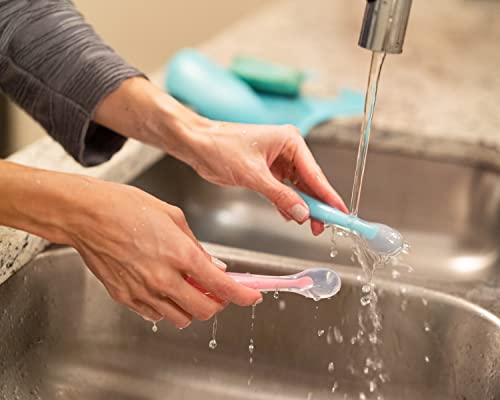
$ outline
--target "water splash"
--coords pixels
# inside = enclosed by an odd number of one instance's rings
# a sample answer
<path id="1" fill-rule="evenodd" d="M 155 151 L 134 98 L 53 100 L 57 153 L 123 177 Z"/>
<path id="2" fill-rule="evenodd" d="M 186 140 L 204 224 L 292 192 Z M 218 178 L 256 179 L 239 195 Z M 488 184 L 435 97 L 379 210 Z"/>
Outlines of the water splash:
<path id="1" fill-rule="evenodd" d="M 255 345 L 253 337 L 254 327 L 255 327 L 256 309 L 256 304 L 252 305 L 251 315 L 250 336 L 248 348 L 249 354 L 249 364 L 253 364 L 254 359 L 253 358 L 254 351 L 255 349 Z"/>
<path id="2" fill-rule="evenodd" d="M 218 344 L 216 338 L 218 322 L 217 315 L 215 315 L 213 320 L 212 331 L 212 337 L 210 341 L 209 342 L 209 347 L 211 350 L 215 350 Z"/>

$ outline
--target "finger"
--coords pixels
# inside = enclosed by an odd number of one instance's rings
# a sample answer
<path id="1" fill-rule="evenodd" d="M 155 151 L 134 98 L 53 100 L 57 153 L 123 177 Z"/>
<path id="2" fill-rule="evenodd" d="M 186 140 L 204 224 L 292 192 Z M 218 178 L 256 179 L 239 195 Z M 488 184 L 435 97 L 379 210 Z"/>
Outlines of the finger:
<path id="1" fill-rule="evenodd" d="M 192 286 L 197 290 L 214 301 L 224 306 L 224 307 L 227 306 L 227 302 L 223 300 L 218 298 L 218 297 L 211 293 L 200 284 L 193 279 L 192 277 L 188 276 L 185 279 L 188 284 Z"/>
<path id="2" fill-rule="evenodd" d="M 314 236 L 317 236 L 321 234 L 324 230 L 324 223 L 321 221 L 311 218 L 311 230 Z M 303 192 L 311 196 L 316 196 L 310 188 L 300 179 L 299 178 L 296 182 L 296 187 Z"/>
<path id="3" fill-rule="evenodd" d="M 329 183 L 327 179 L 304 141 L 301 141 L 296 152 L 294 160 L 297 172 L 303 181 L 311 190 L 316 198 L 336 208 L 347 214 L 348 210 L 344 202 L 340 196 Z"/>
<path id="4" fill-rule="evenodd" d="M 219 298 L 227 302 L 231 302 L 241 306 L 247 306 L 263 301 L 260 292 L 246 287 L 238 283 L 218 268 L 213 264 L 204 260 L 200 257 L 197 263 L 192 266 L 189 271 L 190 276 L 205 289 Z"/>
<path id="5" fill-rule="evenodd" d="M 311 230 L 314 236 L 317 236 L 324 232 L 324 224 L 321 222 L 313 219 L 312 221 L 311 219 Z"/>
<path id="6" fill-rule="evenodd" d="M 183 213 L 179 208 L 173 207 L 177 210 L 174 213 L 174 218 L 173 216 L 174 221 L 177 225 L 189 238 L 206 256 L 209 260 L 219 268 L 224 271 L 227 269 L 227 265 L 222 261 L 215 257 L 210 255 L 203 247 L 199 241 L 196 238 L 194 234 L 188 224 Z"/>
<path id="7" fill-rule="evenodd" d="M 206 295 L 188 283 L 184 280 L 177 285 L 176 293 L 172 293 L 170 297 L 178 306 L 190 314 L 195 318 L 202 321 L 205 321 L 211 318 L 217 313 L 224 309 L 224 305 L 216 302 Z"/>
<path id="8" fill-rule="evenodd" d="M 163 319 L 163 316 L 146 304 L 138 300 L 135 300 L 125 305 L 130 309 L 145 319 L 152 322 L 157 322 Z"/>
<path id="9" fill-rule="evenodd" d="M 301 224 L 305 222 L 309 217 L 309 210 L 306 204 L 294 190 L 279 181 L 268 171 L 263 178 L 263 180 L 257 189 L 260 192 L 272 202 L 276 207 L 290 218 Z"/>
<path id="10" fill-rule="evenodd" d="M 282 211 L 278 209 L 279 212 L 286 221 L 288 222 L 292 220 L 287 214 Z"/>
<path id="11" fill-rule="evenodd" d="M 192 318 L 190 314 L 183 310 L 171 300 L 168 298 L 158 298 L 152 295 L 145 299 L 141 299 L 141 301 L 149 306 L 179 329 L 185 328 L 191 324 Z"/>

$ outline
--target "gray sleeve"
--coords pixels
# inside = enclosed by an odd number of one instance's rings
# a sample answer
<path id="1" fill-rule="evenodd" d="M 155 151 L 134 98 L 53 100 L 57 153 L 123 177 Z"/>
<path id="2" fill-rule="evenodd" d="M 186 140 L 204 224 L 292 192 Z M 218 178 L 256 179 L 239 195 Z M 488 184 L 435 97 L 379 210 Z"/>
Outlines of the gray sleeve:
<path id="1" fill-rule="evenodd" d="M 145 75 L 129 65 L 102 41 L 69 0 L 0 0 L 0 88 L 27 112 L 79 162 L 86 166 L 96 165 L 107 160 L 122 147 L 126 139 L 120 135 L 92 121 L 93 114 L 100 101 L 119 86 L 127 78 Z"/>

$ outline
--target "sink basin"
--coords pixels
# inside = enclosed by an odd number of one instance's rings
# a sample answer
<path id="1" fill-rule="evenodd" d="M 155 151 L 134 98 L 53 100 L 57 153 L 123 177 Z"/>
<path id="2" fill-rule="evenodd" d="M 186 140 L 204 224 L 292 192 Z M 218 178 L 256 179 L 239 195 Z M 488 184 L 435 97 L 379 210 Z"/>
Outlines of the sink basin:
<path id="1" fill-rule="evenodd" d="M 436 280 L 462 281 L 490 280 L 498 275 L 500 222 L 500 184 L 498 174 L 473 165 L 463 165 L 370 151 L 360 209 L 360 216 L 368 220 L 382 222 L 400 230 L 412 246 L 413 251 L 404 261 L 415 268 L 415 274 Z M 330 233 L 317 238 L 311 235 L 308 227 L 285 222 L 266 200 L 248 190 L 237 188 L 221 188 L 204 181 L 190 168 L 167 156 L 135 181 L 134 184 L 183 209 L 194 233 L 201 240 L 235 247 L 324 262 L 330 262 Z M 347 202 L 350 198 L 356 155 L 356 149 L 339 147 L 329 142 L 311 139 L 309 146 L 330 180 Z M 339 253 L 334 262 L 352 266 L 350 242 L 345 239 L 338 241 Z"/>
<path id="2" fill-rule="evenodd" d="M 348 267 L 337 267 L 343 279 L 343 289 L 335 298 L 316 303 L 296 295 L 282 293 L 277 300 L 269 293 L 255 311 L 254 328 L 250 329 L 252 309 L 231 306 L 219 315 L 216 350 L 211 350 L 208 345 L 212 332 L 212 322 L 194 323 L 182 332 L 160 322 L 158 333 L 152 332 L 150 323 L 112 302 L 101 285 L 87 270 L 76 252 L 63 248 L 45 252 L 3 285 L 0 291 L 0 337 L 0 399 L 177 400 L 204 399 L 230 400 L 249 399 L 359 399 L 376 399 L 377 394 L 387 400 L 437 399 L 442 400 L 500 400 L 500 320 L 480 307 L 456 297 L 410 285 L 403 287 L 390 280 L 378 280 L 379 300 L 384 328 L 379 334 L 380 343 L 372 344 L 365 334 L 356 339 L 360 322 L 370 331 L 369 308 L 360 305 L 361 289 L 354 270 Z M 227 261 L 231 270 L 274 274 L 290 273 L 319 264 L 219 246 L 209 246 L 209 251 Z M 254 341 L 253 363 L 249 362 L 249 339 Z M 375 381 L 378 387 L 371 394 L 369 380 Z M 384 360 L 382 369 L 373 369 L 379 359 Z"/>

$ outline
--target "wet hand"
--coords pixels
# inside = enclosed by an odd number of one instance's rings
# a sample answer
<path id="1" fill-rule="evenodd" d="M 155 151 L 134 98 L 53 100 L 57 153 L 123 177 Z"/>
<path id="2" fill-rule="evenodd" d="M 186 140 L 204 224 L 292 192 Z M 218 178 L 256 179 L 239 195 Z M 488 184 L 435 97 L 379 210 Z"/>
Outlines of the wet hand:
<path id="1" fill-rule="evenodd" d="M 114 92 L 102 101 L 95 113 L 95 121 L 115 131 L 161 148 L 168 153 L 192 166 L 202 177 L 216 184 L 234 186 L 243 186 L 262 194 L 272 202 L 286 219 L 292 219 L 301 224 L 309 218 L 309 210 L 301 198 L 283 182 L 287 180 L 304 192 L 347 213 L 345 205 L 340 197 L 328 182 L 297 129 L 292 126 L 249 125 L 212 121 L 198 115 L 146 80 L 139 78 L 133 78 L 126 81 Z M 313 234 L 320 234 L 323 230 L 323 224 L 317 221 L 311 221 Z"/>
<path id="2" fill-rule="evenodd" d="M 209 121 L 197 131 L 197 144 L 192 148 L 196 155 L 193 159 L 192 166 L 202 177 L 209 181 L 220 185 L 243 186 L 260 193 L 272 202 L 287 220 L 294 220 L 300 224 L 304 223 L 309 217 L 309 210 L 298 194 L 283 182 L 288 181 L 302 191 L 345 212 L 347 208 L 341 198 L 328 182 L 323 172 L 315 160 L 297 128 L 289 125 L 283 126 L 249 125 Z M 311 220 L 311 227 L 313 234 L 318 235 L 324 230 L 322 222 Z"/>
<path id="3" fill-rule="evenodd" d="M 231 302 L 243 306 L 252 305 L 261 299 L 261 293 L 238 284 L 224 273 L 224 264 L 212 258 L 202 247 L 192 233 L 181 210 L 130 186 L 92 180 L 92 191 L 84 198 L 84 213 L 78 213 L 69 229 L 70 245 L 76 248 L 89 268 L 103 284 L 113 299 L 133 310 L 147 319 L 157 321 L 165 318 L 179 328 L 188 326 L 192 319 L 207 320 Z M 207 295 L 186 281 L 193 281 L 212 295 Z"/>

